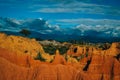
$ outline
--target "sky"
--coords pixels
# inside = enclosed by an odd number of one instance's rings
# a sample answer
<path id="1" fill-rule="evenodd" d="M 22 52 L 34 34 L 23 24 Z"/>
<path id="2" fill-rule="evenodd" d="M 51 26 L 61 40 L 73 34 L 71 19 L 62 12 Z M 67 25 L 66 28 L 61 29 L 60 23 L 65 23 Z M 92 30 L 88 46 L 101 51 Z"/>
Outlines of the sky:
<path id="1" fill-rule="evenodd" d="M 119 33 L 120 27 L 120 0 L 0 0 L 0 15 L 1 17 L 5 17 L 14 18 L 18 20 L 32 18 L 30 19 L 34 19 L 37 18 L 46 20 L 51 26 L 56 25 L 61 28 L 70 28 L 73 30 L 81 31 L 82 32 L 81 35 L 84 35 L 84 32 L 91 30 L 92 31 L 103 32 L 103 33 L 112 35 L 117 37 L 120 36 L 120 31 Z"/>

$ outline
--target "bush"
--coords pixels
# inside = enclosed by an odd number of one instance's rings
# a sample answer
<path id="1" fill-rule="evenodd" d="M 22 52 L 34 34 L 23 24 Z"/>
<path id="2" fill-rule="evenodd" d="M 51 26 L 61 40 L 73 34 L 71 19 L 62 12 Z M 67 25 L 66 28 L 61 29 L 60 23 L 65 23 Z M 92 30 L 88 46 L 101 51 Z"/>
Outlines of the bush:
<path id="1" fill-rule="evenodd" d="M 44 49 L 46 53 L 49 53 L 51 55 L 55 54 L 55 52 L 57 49 L 61 52 L 59 53 L 62 54 L 66 53 L 69 48 L 70 47 L 62 46 L 57 46 L 51 45 L 50 45 L 43 46 Z"/>
<path id="2" fill-rule="evenodd" d="M 88 56 L 88 52 L 87 51 L 85 55 L 86 55 L 87 58 Z"/>
<path id="3" fill-rule="evenodd" d="M 43 61 L 45 62 L 46 59 L 43 58 L 40 52 L 39 52 L 35 58 L 33 59 Z"/>

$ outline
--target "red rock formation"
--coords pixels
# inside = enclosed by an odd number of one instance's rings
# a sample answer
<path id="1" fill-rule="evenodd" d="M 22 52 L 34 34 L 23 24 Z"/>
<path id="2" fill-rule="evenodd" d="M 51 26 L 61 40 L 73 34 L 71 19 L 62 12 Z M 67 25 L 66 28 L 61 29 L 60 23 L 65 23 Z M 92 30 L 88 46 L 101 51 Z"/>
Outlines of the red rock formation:
<path id="1" fill-rule="evenodd" d="M 117 43 L 112 43 L 111 47 L 109 49 L 104 51 L 103 53 L 106 55 L 110 55 L 115 56 L 120 53 L 120 42 L 115 42 Z"/>
<path id="2" fill-rule="evenodd" d="M 21 56 L 22 55 L 18 55 L 15 53 L 9 52 L 9 51 L 5 49 L 1 49 L 0 47 L 0 80 L 74 80 L 74 76 L 76 73 L 78 71 L 71 66 L 67 65 L 67 66 L 59 64 L 54 65 L 43 63 L 36 61 L 31 58 L 27 58 L 29 57 L 24 54 Z M 6 56 L 7 55 L 9 56 Z"/>
<path id="3" fill-rule="evenodd" d="M 21 55 L 23 54 L 27 54 L 31 56 L 33 58 L 35 58 L 39 52 L 41 54 L 43 55 L 41 56 L 45 58 L 48 63 L 53 57 L 48 54 L 45 53 L 42 47 L 39 43 L 40 42 L 38 42 L 34 39 L 25 38 L 20 36 L 14 36 L 12 35 L 8 36 L 5 34 L 0 33 L 0 47 L 3 48 L 4 48 L 13 52 L 17 53 Z"/>
<path id="4" fill-rule="evenodd" d="M 29 55 L 31 54 L 25 54 L 22 52 L 22 48 L 24 50 L 28 49 L 31 52 L 34 48 L 35 47 L 30 48 L 27 44 L 25 48 L 23 44 L 19 44 L 23 46 L 24 47 L 20 47 L 17 42 L 13 39 L 14 37 L 9 37 L 4 34 L 0 34 L 0 75 L 0 80 L 120 80 L 120 64 L 119 57 L 115 57 L 116 55 L 120 53 L 120 43 L 113 43 L 111 47 L 107 50 L 98 50 L 94 48 L 90 47 L 77 47 L 77 50 L 75 50 L 76 47 L 68 50 L 68 54 L 71 55 L 75 56 L 79 56 L 82 54 L 86 54 L 87 50 L 89 54 L 93 54 L 87 57 L 83 57 L 79 62 L 75 63 L 66 63 L 66 61 L 62 55 L 60 55 L 58 49 L 56 52 L 55 59 L 54 57 L 53 63 L 41 62 L 37 60 L 33 60 L 32 56 Z M 37 50 L 39 51 L 42 50 L 40 46 L 37 42 L 33 40 L 33 42 L 31 40 L 21 37 L 16 37 L 14 38 L 18 40 L 19 40 L 19 38 L 23 40 L 24 41 L 25 39 L 25 43 L 29 43 L 32 45 L 30 45 L 31 47 L 34 42 Z M 42 54 L 42 56 L 47 56 L 49 59 L 50 55 Z M 14 43 L 11 41 L 14 41 L 14 42 L 16 44 L 11 44 Z M 18 46 L 17 47 L 17 48 L 14 47 Z M 88 48 L 89 50 L 86 49 Z M 6 43 L 5 41 L 6 39 Z M 31 41 L 32 43 L 30 43 Z M 11 45 L 8 45 L 9 44 Z M 18 50 L 15 50 L 16 49 Z"/>
<path id="5" fill-rule="evenodd" d="M 29 55 L 25 54 L 21 55 L 14 52 L 12 52 L 6 49 L 0 48 L 0 57 L 1 57 L 9 61 L 14 64 L 25 67 L 30 67 L 32 64 L 34 66 L 35 63 L 36 65 L 41 62 L 36 60 L 35 62 Z"/>
<path id="6" fill-rule="evenodd" d="M 66 61 L 63 56 L 60 55 L 59 50 L 56 50 L 55 57 L 52 63 L 55 64 L 66 64 Z"/>
<path id="7" fill-rule="evenodd" d="M 41 52 L 39 53 L 45 53 L 41 45 L 34 39 L 25 38 L 20 36 L 14 36 L 12 35 L 8 36 L 4 34 L 1 34 L 0 32 L 0 47 L 5 48 L 14 52 L 21 54 L 23 54 L 23 53 L 31 55 L 33 57 L 35 57 L 37 54 L 37 53 Z"/>
<path id="8" fill-rule="evenodd" d="M 88 63 L 87 61 L 87 65 L 83 68 L 83 73 L 82 71 L 78 73 L 77 77 L 78 79 L 79 80 L 120 80 L 120 71 L 118 67 L 120 67 L 120 62 L 115 58 L 111 56 L 105 56 L 97 55 L 93 55 L 91 60 L 88 60 L 91 62 Z"/>
<path id="9" fill-rule="evenodd" d="M 115 42 L 117 43 L 112 43 L 111 47 L 110 48 L 106 50 L 96 49 L 95 47 L 89 46 L 90 47 L 86 46 L 71 46 L 69 50 L 67 52 L 68 55 L 76 56 L 85 55 L 87 53 L 90 55 L 95 55 L 93 54 L 97 55 L 95 54 L 100 55 L 98 54 L 102 55 L 106 55 L 115 56 L 120 53 L 120 42 Z"/>
<path id="10" fill-rule="evenodd" d="M 60 65 L 56 65 L 52 66 L 54 65 L 41 64 L 40 66 L 28 68 L 24 67 L 21 67 L 11 63 L 3 58 L 0 57 L 0 80 L 74 80 L 74 76 L 76 72 L 77 71 L 73 68 L 68 66 Z"/>
<path id="11" fill-rule="evenodd" d="M 89 53 L 89 55 L 93 55 L 92 54 L 95 48 L 94 47 L 82 46 L 71 46 L 69 50 L 67 52 L 68 55 L 76 56 L 85 55 L 87 53 Z"/>

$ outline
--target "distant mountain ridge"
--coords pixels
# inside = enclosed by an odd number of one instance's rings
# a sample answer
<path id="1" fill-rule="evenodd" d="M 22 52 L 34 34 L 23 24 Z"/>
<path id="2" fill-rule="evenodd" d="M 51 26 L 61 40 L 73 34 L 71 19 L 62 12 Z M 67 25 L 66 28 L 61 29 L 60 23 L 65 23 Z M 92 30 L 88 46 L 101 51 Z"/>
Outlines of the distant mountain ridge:
<path id="1" fill-rule="evenodd" d="M 93 31 L 94 30 L 86 31 L 85 30 L 84 35 L 82 35 L 82 32 L 78 30 L 75 30 L 71 28 L 67 29 L 69 28 L 62 28 L 58 26 L 51 26 L 46 20 L 39 18 L 41 19 L 33 19 L 19 20 L 8 18 L 4 18 L 0 17 L 0 32 L 3 32 L 9 35 L 13 35 L 24 36 L 19 32 L 23 29 L 26 29 L 30 31 L 32 33 L 27 37 L 34 38 L 35 38 L 39 40 L 43 40 L 50 39 L 59 41 L 63 41 L 78 40 L 82 40 L 90 42 L 116 42 L 120 41 L 120 36 L 117 37 L 105 34 L 101 32 Z"/>

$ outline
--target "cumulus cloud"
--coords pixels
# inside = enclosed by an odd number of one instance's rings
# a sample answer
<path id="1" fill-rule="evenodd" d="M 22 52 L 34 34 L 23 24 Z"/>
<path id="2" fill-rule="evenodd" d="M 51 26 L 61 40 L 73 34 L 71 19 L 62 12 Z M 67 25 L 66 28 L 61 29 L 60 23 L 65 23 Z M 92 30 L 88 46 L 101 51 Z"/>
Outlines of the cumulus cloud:
<path id="1" fill-rule="evenodd" d="M 94 20 L 90 21 L 92 23 L 88 23 L 84 24 L 80 23 L 80 24 L 74 27 L 71 28 L 75 31 L 77 30 L 78 31 L 79 30 L 82 34 L 87 35 L 95 35 L 100 36 L 98 35 L 102 36 L 101 35 L 105 37 L 105 36 L 109 37 L 107 36 L 119 37 L 120 35 L 120 30 L 119 32 L 120 28 L 120 21 L 118 20 L 105 20 L 107 21 L 101 20 L 96 20 L 95 23 Z M 87 23 L 87 20 L 86 21 Z"/>
<path id="2" fill-rule="evenodd" d="M 32 31 L 36 31 L 44 34 L 69 34 L 67 35 L 75 34 L 83 36 L 92 36 L 90 35 L 96 36 L 94 35 L 101 36 L 110 36 L 119 37 L 120 35 L 120 20 L 100 19 L 59 19 L 54 21 L 59 22 L 62 24 L 67 24 L 65 25 L 73 24 L 77 26 L 72 26 L 72 25 L 69 27 L 60 26 L 57 24 L 52 25 L 47 21 L 41 18 L 35 19 L 20 20 L 5 18 L 0 18 L 0 30 L 3 31 L 16 31 L 14 32 L 21 31 L 19 30 L 26 28 L 24 29 L 28 29 Z"/>
<path id="3" fill-rule="evenodd" d="M 60 31 L 61 30 L 59 26 L 57 25 L 53 25 L 49 24 L 49 22 L 41 18 L 35 19 L 29 19 L 23 20 L 19 20 L 8 18 L 0 18 L 0 31 L 13 31 L 18 32 L 22 29 L 29 29 L 30 31 L 34 31 L 46 34 L 51 33 L 55 33 L 53 32 Z"/>

